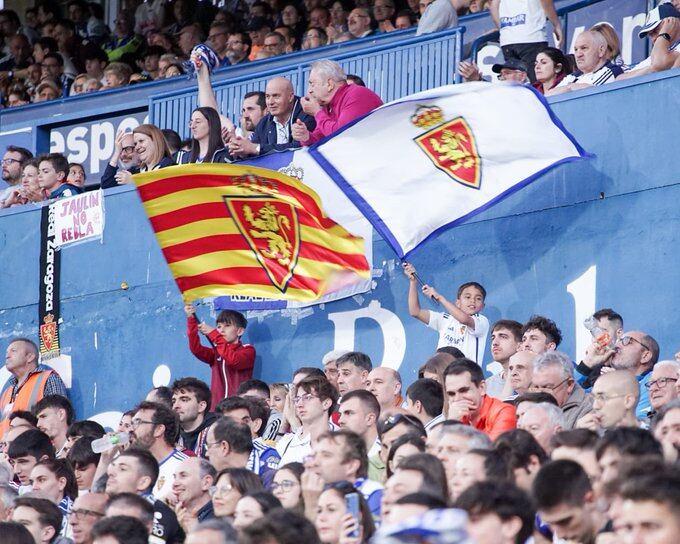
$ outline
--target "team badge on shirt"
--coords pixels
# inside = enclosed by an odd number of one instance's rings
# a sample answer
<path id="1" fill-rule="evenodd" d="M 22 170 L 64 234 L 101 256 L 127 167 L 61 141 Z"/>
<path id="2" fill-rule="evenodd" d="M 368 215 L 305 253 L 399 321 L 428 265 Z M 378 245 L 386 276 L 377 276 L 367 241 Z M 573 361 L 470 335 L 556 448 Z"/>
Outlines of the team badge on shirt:
<path id="1" fill-rule="evenodd" d="M 476 189 L 480 189 L 481 179 L 481 160 L 477 149 L 476 140 L 470 126 L 462 116 L 445 122 L 443 111 L 437 106 L 419 106 L 411 117 L 411 122 L 417 127 L 431 129 L 413 139 L 415 142 L 435 165 L 439 169 L 464 186 Z"/>
<path id="2" fill-rule="evenodd" d="M 272 283 L 282 292 L 285 292 L 297 264 L 300 247 L 300 228 L 297 211 L 293 205 L 270 196 L 230 197 L 225 196 L 224 200 L 239 231 L 245 239 Z"/>

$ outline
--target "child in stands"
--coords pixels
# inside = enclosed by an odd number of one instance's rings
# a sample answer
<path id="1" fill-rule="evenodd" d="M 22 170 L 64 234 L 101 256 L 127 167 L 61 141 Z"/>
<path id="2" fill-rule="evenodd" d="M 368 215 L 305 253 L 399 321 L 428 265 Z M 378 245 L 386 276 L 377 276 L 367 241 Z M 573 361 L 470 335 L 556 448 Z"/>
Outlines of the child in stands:
<path id="1" fill-rule="evenodd" d="M 51 153 L 39 157 L 38 182 L 40 188 L 47 192 L 49 199 L 54 199 L 70 197 L 83 192 L 82 188 L 68 182 L 67 178 L 69 173 L 69 163 L 63 155 L 56 153 Z"/>
<path id="2" fill-rule="evenodd" d="M 185 312 L 187 316 L 187 333 L 191 352 L 200 360 L 211 366 L 211 410 L 215 409 L 220 400 L 236 392 L 241 383 L 252 378 L 255 356 L 255 348 L 249 344 L 242 344 L 240 340 L 247 326 L 247 320 L 241 313 L 233 310 L 223 310 L 218 316 L 216 322 L 216 329 L 198 320 L 193 304 L 185 304 Z M 213 347 L 206 347 L 200 344 L 199 331 L 207 337 Z"/>
<path id="3" fill-rule="evenodd" d="M 418 319 L 440 333 L 437 349 L 444 346 L 453 346 L 461 350 L 465 356 L 481 365 L 483 360 L 484 352 L 489 326 L 488 319 L 480 313 L 484 308 L 486 292 L 483 286 L 475 282 L 464 283 L 459 287 L 456 300 L 453 304 L 429 285 L 423 285 L 422 290 L 425 295 L 440 304 L 447 313 L 443 313 L 422 309 L 419 302 L 417 284 L 418 280 L 416 271 L 413 265 L 409 263 L 403 263 L 404 273 L 409 279 L 409 287 L 408 302 L 410 315 Z"/>

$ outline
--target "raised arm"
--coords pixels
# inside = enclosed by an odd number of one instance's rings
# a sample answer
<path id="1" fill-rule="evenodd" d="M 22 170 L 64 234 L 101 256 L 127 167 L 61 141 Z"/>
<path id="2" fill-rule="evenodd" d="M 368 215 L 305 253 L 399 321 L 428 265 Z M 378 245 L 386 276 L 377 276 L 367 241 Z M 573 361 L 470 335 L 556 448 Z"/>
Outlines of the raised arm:
<path id="1" fill-rule="evenodd" d="M 216 110 L 220 117 L 222 127 L 230 131 L 234 129 L 234 124 L 223 114 L 218 106 L 215 93 L 212 86 L 210 74 L 208 68 L 197 58 L 193 58 L 198 68 L 197 72 L 198 90 L 198 101 L 199 107 L 210 107 Z"/>
<path id="2" fill-rule="evenodd" d="M 418 288 L 416 275 L 416 271 L 412 264 L 408 263 L 404 263 L 403 266 L 404 272 L 409 280 L 408 306 L 410 315 L 418 319 L 424 323 L 429 324 L 430 314 L 429 310 L 422 309 L 419 303 L 418 292 Z"/>
<path id="3" fill-rule="evenodd" d="M 493 22 L 496 27 L 500 29 L 499 6 L 501 0 L 491 0 L 489 4 L 489 11 Z"/>

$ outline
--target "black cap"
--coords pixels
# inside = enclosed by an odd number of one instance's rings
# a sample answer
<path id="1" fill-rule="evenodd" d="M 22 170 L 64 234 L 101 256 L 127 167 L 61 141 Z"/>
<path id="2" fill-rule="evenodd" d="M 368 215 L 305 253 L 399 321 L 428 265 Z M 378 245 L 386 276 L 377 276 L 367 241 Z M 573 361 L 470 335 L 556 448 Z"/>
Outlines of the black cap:
<path id="1" fill-rule="evenodd" d="M 500 74 L 501 70 L 504 69 L 518 70 L 522 71 L 526 73 L 527 69 L 526 64 L 520 60 L 514 59 L 510 59 L 500 64 L 494 64 L 492 67 L 492 71 L 495 73 Z"/>

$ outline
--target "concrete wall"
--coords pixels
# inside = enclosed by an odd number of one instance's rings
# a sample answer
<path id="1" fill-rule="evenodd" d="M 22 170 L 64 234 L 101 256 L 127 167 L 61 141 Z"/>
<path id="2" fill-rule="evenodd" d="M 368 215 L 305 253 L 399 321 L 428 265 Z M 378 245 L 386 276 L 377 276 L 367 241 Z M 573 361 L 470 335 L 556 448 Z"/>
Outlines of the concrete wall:
<path id="1" fill-rule="evenodd" d="M 503 317 L 524 321 L 535 312 L 555 318 L 564 333 L 563 350 L 578 359 L 588 338 L 581 320 L 596 308 L 611 306 L 624 315 L 627 329 L 643 329 L 659 340 L 665 359 L 680 348 L 680 317 L 675 306 L 679 295 L 680 177 L 676 152 L 680 121 L 679 71 L 554 99 L 553 110 L 586 149 L 598 155 L 594 160 L 563 165 L 465 225 L 452 229 L 416 252 L 413 259 L 424 279 L 452 298 L 459 283 L 473 279 L 484 284 L 489 292 L 485 313 L 491 321 Z M 186 346 L 181 300 L 133 189 L 123 188 L 107 191 L 104 244 L 94 242 L 66 249 L 62 256 L 62 340 L 71 370 L 71 396 L 80 417 L 131 407 L 153 385 L 190 374 L 208 379 L 207 367 L 194 360 Z M 364 295 L 314 308 L 311 315 L 290 312 L 252 313 L 246 339 L 258 347 L 256 375 L 268 381 L 289 381 L 293 367 L 318 363 L 325 352 L 339 346 L 367 351 L 376 362 L 399 368 L 408 383 L 414 378 L 416 369 L 435 349 L 437 334 L 408 316 L 405 293 L 408 285 L 393 254 L 381 240 L 374 241 L 375 290 Z M 37 337 L 37 298 L 40 212 L 37 208 L 0 211 L 0 346 L 16 334 Z M 203 306 L 198 313 L 209 319 L 209 308 Z"/>

